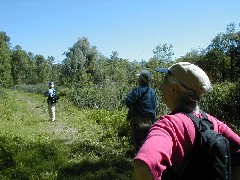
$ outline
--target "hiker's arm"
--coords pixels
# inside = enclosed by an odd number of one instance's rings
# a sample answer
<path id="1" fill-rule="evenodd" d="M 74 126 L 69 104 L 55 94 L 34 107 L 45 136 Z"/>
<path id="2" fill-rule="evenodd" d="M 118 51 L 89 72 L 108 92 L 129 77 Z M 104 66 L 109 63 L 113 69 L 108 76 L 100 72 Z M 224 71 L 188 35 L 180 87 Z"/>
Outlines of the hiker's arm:
<path id="1" fill-rule="evenodd" d="M 232 170 L 232 180 L 240 180 L 240 166 L 238 166 L 236 167 Z"/>
<path id="2" fill-rule="evenodd" d="M 136 176 L 136 180 L 153 180 L 153 178 L 150 170 L 146 163 L 142 162 L 144 161 L 139 160 L 135 160 L 134 165 L 134 171 Z"/>

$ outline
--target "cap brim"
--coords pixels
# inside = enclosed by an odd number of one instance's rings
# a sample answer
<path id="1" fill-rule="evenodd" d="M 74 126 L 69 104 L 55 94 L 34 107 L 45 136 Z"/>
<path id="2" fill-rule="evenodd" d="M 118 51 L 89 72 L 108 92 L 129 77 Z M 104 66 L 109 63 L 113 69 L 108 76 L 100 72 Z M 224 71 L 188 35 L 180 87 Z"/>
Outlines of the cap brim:
<path id="1" fill-rule="evenodd" d="M 169 73 L 170 72 L 168 68 L 155 68 L 155 71 L 162 73 Z"/>

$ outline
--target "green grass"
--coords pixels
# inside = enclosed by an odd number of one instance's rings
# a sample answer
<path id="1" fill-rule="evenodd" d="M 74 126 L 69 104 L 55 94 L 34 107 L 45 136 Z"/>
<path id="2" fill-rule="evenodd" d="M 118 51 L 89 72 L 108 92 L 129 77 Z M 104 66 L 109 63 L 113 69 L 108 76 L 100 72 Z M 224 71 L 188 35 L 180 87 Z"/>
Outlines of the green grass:
<path id="1" fill-rule="evenodd" d="M 134 179 L 132 161 L 130 155 L 131 147 L 129 144 L 129 126 L 125 120 L 126 111 L 121 111 L 89 110 L 77 108 L 62 96 L 56 107 L 56 122 L 51 122 L 48 117 L 46 98 L 40 95 L 18 91 L 1 89 L 0 94 L 0 120 L 1 124 L 0 129 L 0 179 L 27 179 L 25 180 L 48 179 L 46 180 L 57 179 L 61 180 L 70 179 Z"/>

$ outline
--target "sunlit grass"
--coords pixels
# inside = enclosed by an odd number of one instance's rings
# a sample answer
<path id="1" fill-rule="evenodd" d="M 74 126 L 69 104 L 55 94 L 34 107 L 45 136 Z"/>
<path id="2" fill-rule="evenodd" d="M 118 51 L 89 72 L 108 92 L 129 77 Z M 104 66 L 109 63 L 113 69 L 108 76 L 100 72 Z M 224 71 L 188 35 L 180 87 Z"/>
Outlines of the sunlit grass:
<path id="1" fill-rule="evenodd" d="M 15 90 L 4 90 L 0 96 L 0 113 L 1 117 L 0 136 L 0 149 L 1 153 L 0 158 L 0 178 L 3 179 L 95 179 L 105 179 L 110 176 L 113 179 L 132 179 L 132 161 L 130 157 L 126 156 L 129 146 L 126 132 L 125 135 L 118 136 L 119 130 L 124 131 L 127 125 L 124 121 L 125 112 L 114 111 L 110 113 L 108 111 L 80 109 L 74 106 L 66 98 L 62 97 L 56 107 L 56 122 L 50 122 L 47 109 L 46 97 L 36 94 L 28 93 Z M 114 127 L 117 123 L 118 128 Z"/>

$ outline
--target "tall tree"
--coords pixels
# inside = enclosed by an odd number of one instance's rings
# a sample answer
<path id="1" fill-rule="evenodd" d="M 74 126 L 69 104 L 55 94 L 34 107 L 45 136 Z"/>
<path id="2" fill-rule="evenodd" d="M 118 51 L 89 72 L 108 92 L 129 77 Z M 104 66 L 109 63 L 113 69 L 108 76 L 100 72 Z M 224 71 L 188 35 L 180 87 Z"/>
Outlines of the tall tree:
<path id="1" fill-rule="evenodd" d="M 53 81 L 53 80 L 51 76 L 51 67 L 48 62 L 44 57 L 45 56 L 40 55 L 36 55 L 34 58 L 35 60 L 36 66 L 35 66 L 38 77 L 37 78 L 36 83 L 45 83 L 49 81 Z"/>
<path id="2" fill-rule="evenodd" d="M 173 47 L 172 45 L 164 44 L 160 45 L 162 44 L 158 44 L 153 50 L 154 58 L 160 61 L 168 62 L 173 60 L 174 53 L 173 51 Z"/>
<path id="3" fill-rule="evenodd" d="M 22 50 L 21 46 L 18 45 L 13 48 L 11 56 L 11 73 L 13 80 L 14 84 L 19 84 L 28 83 L 30 77 L 28 75 L 31 68 L 30 60 L 28 54 L 23 50 Z"/>
<path id="4" fill-rule="evenodd" d="M 207 47 L 207 51 L 205 59 L 205 64 L 210 66 L 209 71 L 211 68 L 212 72 L 218 73 L 215 76 L 216 81 L 226 81 L 224 80 L 232 81 L 236 80 L 238 78 L 237 74 L 239 74 L 240 70 L 239 71 L 240 61 L 238 58 L 239 56 L 239 45 L 240 40 L 239 31 L 237 33 L 236 29 L 236 25 L 233 23 L 227 24 L 227 28 L 225 33 L 220 33 L 213 39 L 211 44 Z M 221 79 L 219 76 L 219 70 L 221 74 Z M 216 69 L 213 71 L 212 67 Z"/>
<path id="5" fill-rule="evenodd" d="M 95 64 L 98 58 L 98 52 L 95 46 L 91 47 L 89 42 L 87 38 L 83 37 L 84 38 L 79 38 L 77 42 L 66 52 L 65 51 L 66 58 L 63 62 L 63 73 L 65 78 L 64 79 L 65 83 L 75 84 L 82 85 L 80 84 L 85 84 L 93 81 L 94 67 L 94 62 Z"/>
<path id="6" fill-rule="evenodd" d="M 35 56 L 32 52 L 28 52 L 27 55 L 28 55 L 29 63 L 28 62 L 29 66 L 29 69 L 26 76 L 27 78 L 26 84 L 34 84 L 38 83 L 39 74 L 38 76 L 37 71 L 36 65 Z"/>
<path id="7" fill-rule="evenodd" d="M 10 43 L 10 39 L 5 32 L 0 32 L 0 85 L 7 86 L 8 86 L 12 84 L 11 79 L 11 58 Z"/>
<path id="8" fill-rule="evenodd" d="M 63 82 L 61 76 L 62 68 L 62 64 L 52 64 L 51 72 L 50 75 L 49 79 L 52 79 L 57 85 L 58 83 L 58 86 L 63 84 Z"/>

